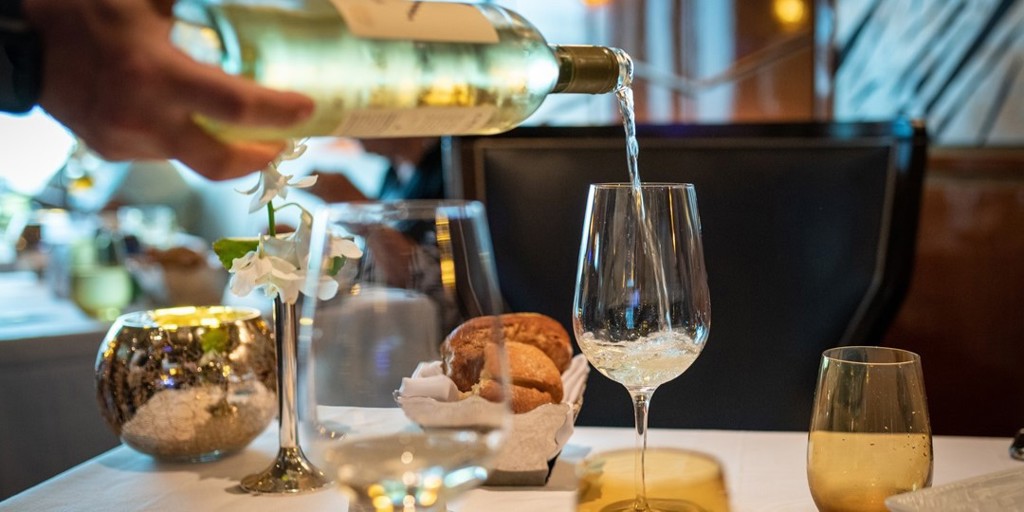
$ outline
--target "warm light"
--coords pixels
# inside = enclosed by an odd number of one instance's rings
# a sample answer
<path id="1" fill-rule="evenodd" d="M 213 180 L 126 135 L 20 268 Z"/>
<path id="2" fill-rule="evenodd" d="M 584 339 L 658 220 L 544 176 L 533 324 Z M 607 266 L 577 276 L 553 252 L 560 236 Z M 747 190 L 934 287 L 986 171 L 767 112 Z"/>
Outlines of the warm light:
<path id="1" fill-rule="evenodd" d="M 783 25 L 798 25 L 803 23 L 807 15 L 807 7 L 804 0 L 774 0 L 773 7 L 774 15 Z"/>
<path id="2" fill-rule="evenodd" d="M 453 290 L 455 285 L 455 267 L 450 230 L 449 220 L 443 212 L 439 212 L 435 220 L 436 234 L 436 240 L 440 251 L 439 260 L 441 272 L 440 276 L 443 287 L 447 290 Z"/>
<path id="3" fill-rule="evenodd" d="M 611 0 L 582 0 L 582 3 L 588 7 L 602 7 L 611 3 Z"/>
<path id="4" fill-rule="evenodd" d="M 210 328 L 217 327 L 223 324 L 247 320 L 257 317 L 259 312 L 249 309 L 238 309 L 220 306 L 195 307 L 191 306 L 179 307 L 154 310 L 148 313 L 155 324 L 167 330 L 174 330 L 185 327 L 206 327 Z"/>

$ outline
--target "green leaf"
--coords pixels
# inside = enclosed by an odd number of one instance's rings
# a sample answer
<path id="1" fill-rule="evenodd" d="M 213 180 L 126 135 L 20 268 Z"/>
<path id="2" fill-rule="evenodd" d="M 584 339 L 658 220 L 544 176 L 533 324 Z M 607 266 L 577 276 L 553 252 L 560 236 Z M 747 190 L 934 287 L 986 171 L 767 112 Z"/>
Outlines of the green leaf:
<path id="1" fill-rule="evenodd" d="M 332 258 L 330 266 L 327 271 L 327 274 L 332 277 L 336 276 L 338 272 L 342 269 L 347 259 L 343 256 L 336 256 Z"/>
<path id="2" fill-rule="evenodd" d="M 208 330 L 200 335 L 200 343 L 204 352 L 210 352 L 225 353 L 230 347 L 230 339 L 227 330 L 220 327 L 216 327 Z"/>
<path id="3" fill-rule="evenodd" d="M 223 238 L 214 242 L 213 249 L 224 267 L 230 270 L 234 259 L 242 257 L 249 252 L 257 249 L 259 242 L 257 238 Z"/>

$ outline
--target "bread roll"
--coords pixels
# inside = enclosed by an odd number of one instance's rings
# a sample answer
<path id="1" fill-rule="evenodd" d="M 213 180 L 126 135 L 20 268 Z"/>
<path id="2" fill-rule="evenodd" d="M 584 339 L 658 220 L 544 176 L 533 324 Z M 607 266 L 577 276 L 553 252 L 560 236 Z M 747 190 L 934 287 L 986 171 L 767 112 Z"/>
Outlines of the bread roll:
<path id="1" fill-rule="evenodd" d="M 528 412 L 542 405 L 556 402 L 550 394 L 537 389 L 513 385 L 511 388 L 511 406 L 514 413 L 517 414 Z M 481 384 L 479 388 L 479 395 L 484 398 L 493 401 L 500 401 L 502 398 L 502 389 L 497 381 L 489 379 L 485 379 Z"/>
<path id="2" fill-rule="evenodd" d="M 567 369 L 573 356 L 573 351 L 568 333 L 560 323 L 552 318 L 539 313 L 513 313 L 501 315 L 502 327 L 506 341 L 523 343 L 535 346 L 544 352 L 554 363 L 560 374 Z"/>
<path id="3" fill-rule="evenodd" d="M 501 369 L 484 362 L 496 360 L 486 354 L 493 349 L 493 329 L 500 325 L 504 338 L 509 367 L 512 409 L 517 413 L 525 412 L 545 403 L 559 403 L 563 396 L 561 374 L 568 365 L 572 352 L 567 332 L 554 319 L 535 313 L 504 314 L 497 319 L 492 316 L 474 318 L 457 327 L 441 346 L 443 369 L 462 392 L 473 392 L 492 400 L 500 400 L 502 387 L 493 379 L 501 376 Z"/>
<path id="4" fill-rule="evenodd" d="M 453 381 L 460 391 L 469 392 L 479 382 L 484 362 L 484 347 L 495 339 L 492 335 L 493 326 L 497 325 L 497 319 L 493 316 L 485 316 L 471 319 L 457 327 L 450 334 L 441 345 L 442 365 L 444 371 Z"/>
<path id="5" fill-rule="evenodd" d="M 510 383 L 514 386 L 535 389 L 548 394 L 551 398 L 551 403 L 559 403 L 563 396 L 563 386 L 560 374 L 552 361 L 539 349 L 533 346 L 515 342 L 505 342 L 505 350 L 508 361 Z M 486 360 L 485 371 L 481 376 L 481 381 L 501 376 L 501 369 L 497 367 L 497 359 L 494 354 L 495 345 L 491 344 L 485 348 Z"/>

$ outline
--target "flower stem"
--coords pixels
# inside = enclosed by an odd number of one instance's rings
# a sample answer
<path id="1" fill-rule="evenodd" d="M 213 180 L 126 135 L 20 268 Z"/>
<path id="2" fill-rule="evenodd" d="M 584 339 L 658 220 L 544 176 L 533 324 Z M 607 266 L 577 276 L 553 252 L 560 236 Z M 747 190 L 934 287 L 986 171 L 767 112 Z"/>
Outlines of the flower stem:
<path id="1" fill-rule="evenodd" d="M 268 221 L 269 224 L 268 231 L 269 236 L 274 237 L 276 236 L 276 228 L 275 213 L 275 209 L 272 203 L 267 203 Z"/>

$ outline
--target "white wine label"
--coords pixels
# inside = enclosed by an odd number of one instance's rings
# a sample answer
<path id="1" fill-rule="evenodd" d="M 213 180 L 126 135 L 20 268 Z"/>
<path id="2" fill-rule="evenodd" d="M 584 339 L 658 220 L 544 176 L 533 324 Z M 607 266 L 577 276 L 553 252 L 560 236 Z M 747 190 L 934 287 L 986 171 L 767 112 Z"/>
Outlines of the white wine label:
<path id="1" fill-rule="evenodd" d="M 358 138 L 424 136 L 447 134 L 468 134 L 477 133 L 486 128 L 497 111 L 495 106 L 478 106 L 474 107 L 429 107 L 412 110 L 400 109 L 371 109 L 352 111 L 344 120 L 334 133 L 335 136 L 346 136 Z"/>
<path id="2" fill-rule="evenodd" d="M 332 0 L 351 32 L 358 37 L 374 39 L 390 39 L 445 42 L 478 43 L 498 43 L 497 31 L 483 13 L 475 6 L 468 4 L 395 0 Z"/>

